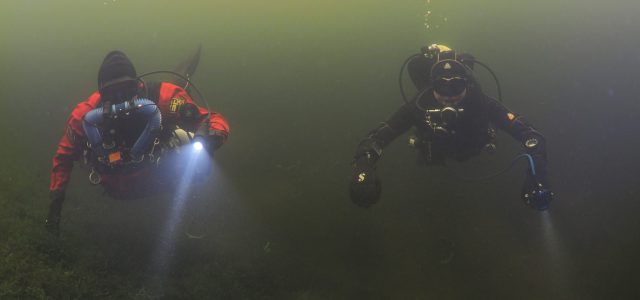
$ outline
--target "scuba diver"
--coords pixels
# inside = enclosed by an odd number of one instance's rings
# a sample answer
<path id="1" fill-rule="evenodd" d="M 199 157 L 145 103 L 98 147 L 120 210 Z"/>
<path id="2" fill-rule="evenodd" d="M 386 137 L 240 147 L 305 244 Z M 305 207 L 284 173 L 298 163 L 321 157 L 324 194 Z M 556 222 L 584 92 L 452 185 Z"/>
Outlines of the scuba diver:
<path id="1" fill-rule="evenodd" d="M 409 58 L 402 67 L 401 76 L 406 65 L 412 80 L 419 93 L 409 102 L 405 97 L 405 104 L 388 119 L 368 134 L 358 145 L 354 159 L 354 168 L 350 183 L 350 197 L 355 204 L 362 207 L 368 207 L 378 202 L 381 194 L 381 183 L 375 171 L 375 165 L 382 155 L 384 147 L 414 126 L 416 135 L 408 140 L 418 151 L 418 162 L 427 165 L 445 165 L 447 159 L 463 161 L 480 154 L 486 149 L 491 150 L 495 149 L 495 127 L 505 131 L 524 146 L 525 153 L 514 159 L 525 158 L 530 162 L 520 196 L 528 206 L 538 210 L 547 210 L 553 195 L 548 186 L 546 170 L 546 162 L 545 137 L 519 115 L 509 110 L 499 102 L 485 94 L 481 89 L 473 73 L 475 63 L 487 67 L 469 54 L 457 52 L 445 46 L 435 44 L 421 49 L 421 53 Z M 403 98 L 402 81 L 400 76 L 400 85 Z"/>
<path id="2" fill-rule="evenodd" d="M 95 185 L 101 184 L 108 195 L 114 198 L 127 199 L 149 196 L 174 187 L 181 180 L 179 171 L 185 169 L 187 153 L 203 149 L 211 156 L 224 144 L 229 134 L 229 125 L 223 116 L 197 105 L 186 90 L 194 87 L 189 80 L 199 62 L 200 52 L 200 46 L 197 51 L 174 72 L 164 71 L 153 72 L 138 76 L 133 64 L 123 52 L 111 51 L 105 57 L 98 71 L 98 89 L 85 101 L 78 104 L 67 120 L 65 133 L 60 140 L 53 161 L 50 184 L 50 206 L 45 225 L 51 232 L 58 233 L 63 203 L 74 161 L 82 159 L 90 170 L 89 181 Z M 181 78 L 173 82 L 143 82 L 143 76 L 157 73 L 171 73 Z M 201 175 L 207 175 L 210 169 L 203 158 L 196 166 Z M 193 176 L 197 179 L 206 176 Z"/>

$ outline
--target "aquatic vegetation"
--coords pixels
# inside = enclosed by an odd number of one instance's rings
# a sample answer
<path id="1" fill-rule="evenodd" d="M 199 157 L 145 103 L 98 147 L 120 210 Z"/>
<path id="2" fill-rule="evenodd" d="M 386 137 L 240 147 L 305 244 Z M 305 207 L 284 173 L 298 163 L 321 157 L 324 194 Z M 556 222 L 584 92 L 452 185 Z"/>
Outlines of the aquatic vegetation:
<path id="1" fill-rule="evenodd" d="M 124 299 L 155 299 L 161 296 L 169 298 L 263 298 L 274 293 L 276 284 L 266 270 L 270 262 L 265 262 L 258 256 L 255 262 L 239 265 L 216 253 L 201 253 L 203 244 L 186 243 L 195 239 L 183 238 L 187 242 L 178 244 L 179 258 L 176 263 L 181 268 L 169 276 L 163 295 L 153 295 L 146 286 L 144 270 L 147 260 L 146 250 L 153 246 L 148 238 L 126 235 L 116 230 L 112 232 L 91 223 L 81 226 L 65 226 L 60 237 L 55 237 L 44 230 L 43 221 L 46 211 L 46 189 L 41 190 L 28 188 L 32 186 L 46 186 L 43 180 L 29 175 L 21 170 L 4 170 L 13 172 L 11 177 L 5 176 L 0 177 L 0 284 L 0 299 L 94 299 L 101 298 Z M 87 234 L 100 235 L 100 241 L 92 240 Z M 193 260 L 186 258 L 191 256 L 198 257 Z"/>

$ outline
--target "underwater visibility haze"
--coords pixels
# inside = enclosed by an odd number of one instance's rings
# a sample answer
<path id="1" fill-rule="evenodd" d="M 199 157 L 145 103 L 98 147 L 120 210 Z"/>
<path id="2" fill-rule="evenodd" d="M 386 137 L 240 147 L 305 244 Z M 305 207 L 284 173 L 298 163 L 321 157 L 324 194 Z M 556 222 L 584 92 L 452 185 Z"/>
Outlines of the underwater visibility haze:
<path id="1" fill-rule="evenodd" d="M 639 299 L 638 270 L 640 266 L 640 162 L 639 153 L 640 77 L 640 2 L 630 1 L 380 0 L 161 1 L 137 0 L 7 0 L 0 2 L 0 126 L 0 299 Z M 133 200 L 115 200 L 87 181 L 89 172 L 76 162 L 67 191 L 59 236 L 51 235 L 43 227 L 48 208 L 51 161 L 71 110 L 96 90 L 98 67 L 109 50 L 121 50 L 130 58 L 139 74 L 160 70 L 171 70 L 199 45 L 203 46 L 199 66 L 192 80 L 215 111 L 224 115 L 232 127 L 228 142 L 214 155 L 212 175 L 180 195 L 169 194 Z M 521 151 L 519 142 L 499 132 L 497 150 L 464 163 L 452 162 L 445 167 L 419 167 L 404 134 L 385 149 L 376 171 L 382 182 L 382 197 L 378 204 L 364 210 L 350 202 L 348 188 L 354 152 L 361 138 L 404 104 L 398 88 L 398 73 L 404 59 L 437 42 L 471 54 L 497 72 L 506 106 L 524 116 L 547 138 L 549 180 L 555 196 L 550 209 L 542 213 L 525 206 L 519 195 L 526 168 L 522 162 L 501 176 L 481 181 L 463 180 L 461 174 L 478 177 L 503 169 Z M 493 77 L 481 67 L 475 71 L 488 95 L 497 95 Z M 411 96 L 416 93 L 405 73 L 405 92 Z"/>

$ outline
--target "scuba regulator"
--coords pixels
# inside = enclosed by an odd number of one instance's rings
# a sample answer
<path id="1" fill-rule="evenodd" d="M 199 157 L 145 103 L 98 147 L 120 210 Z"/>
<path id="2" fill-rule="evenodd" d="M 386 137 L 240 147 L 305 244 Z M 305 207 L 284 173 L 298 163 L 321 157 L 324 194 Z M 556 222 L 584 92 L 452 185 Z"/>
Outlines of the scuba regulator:
<path id="1" fill-rule="evenodd" d="M 417 132 L 409 137 L 409 145 L 418 149 L 421 154 L 420 156 L 425 164 L 443 164 L 447 153 L 450 152 L 449 147 L 453 141 L 453 139 L 456 134 L 456 127 L 458 120 L 464 112 L 464 108 L 459 108 L 452 106 L 447 106 L 439 108 L 424 109 L 425 114 L 424 121 L 424 129 L 415 131 Z"/>
<path id="2" fill-rule="evenodd" d="M 427 126 L 432 132 L 435 138 L 447 138 L 452 136 L 456 133 L 454 129 L 458 118 L 460 114 L 464 113 L 464 108 L 458 108 L 450 106 L 446 106 L 446 107 L 434 109 L 429 109 L 425 110 L 426 118 L 425 122 Z"/>

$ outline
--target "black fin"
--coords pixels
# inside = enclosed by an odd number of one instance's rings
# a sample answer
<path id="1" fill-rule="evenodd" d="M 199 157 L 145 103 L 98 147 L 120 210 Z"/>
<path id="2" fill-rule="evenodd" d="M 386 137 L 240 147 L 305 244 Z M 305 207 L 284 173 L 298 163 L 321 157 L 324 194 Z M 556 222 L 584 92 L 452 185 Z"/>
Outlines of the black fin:
<path id="1" fill-rule="evenodd" d="M 200 43 L 192 55 L 183 61 L 175 68 L 174 67 L 174 72 L 178 73 L 190 80 L 193 76 L 196 70 L 200 60 L 201 49 L 201 45 Z M 179 86 L 187 90 L 189 86 L 189 82 L 188 82 L 181 78 L 176 78 L 174 83 Z"/>

